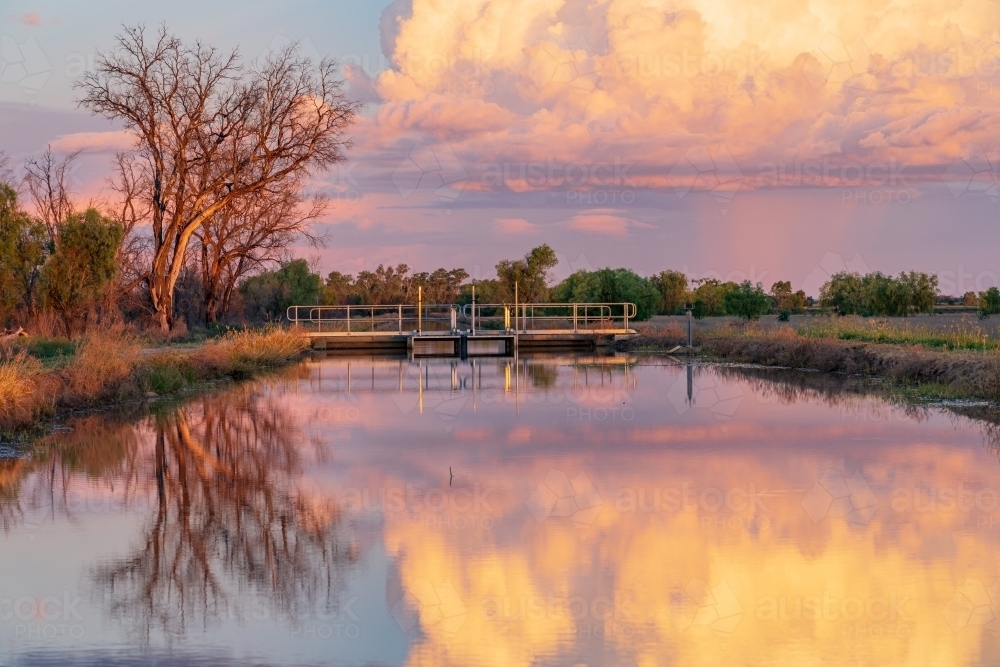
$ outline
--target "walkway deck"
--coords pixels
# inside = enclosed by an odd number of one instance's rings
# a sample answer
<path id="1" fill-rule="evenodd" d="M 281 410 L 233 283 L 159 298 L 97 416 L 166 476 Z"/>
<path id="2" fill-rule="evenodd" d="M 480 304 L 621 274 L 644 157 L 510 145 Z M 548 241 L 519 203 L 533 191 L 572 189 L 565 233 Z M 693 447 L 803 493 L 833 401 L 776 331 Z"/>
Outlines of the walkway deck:
<path id="1" fill-rule="evenodd" d="M 305 330 L 315 349 L 347 353 L 407 353 L 415 357 L 448 357 L 511 356 L 520 351 L 564 350 L 587 351 L 610 345 L 616 340 L 638 334 L 629 324 L 635 317 L 635 304 L 589 304 L 582 304 L 502 304 L 433 305 L 405 304 L 378 306 L 293 306 L 288 309 L 288 320 Z"/>

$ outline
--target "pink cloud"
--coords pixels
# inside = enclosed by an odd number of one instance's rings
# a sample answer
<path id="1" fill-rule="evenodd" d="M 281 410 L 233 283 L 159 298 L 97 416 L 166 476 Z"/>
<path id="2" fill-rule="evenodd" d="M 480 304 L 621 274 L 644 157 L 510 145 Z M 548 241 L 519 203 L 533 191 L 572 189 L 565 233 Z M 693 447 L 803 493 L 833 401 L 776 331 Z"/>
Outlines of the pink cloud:
<path id="1" fill-rule="evenodd" d="M 499 218 L 494 220 L 494 227 L 499 233 L 506 234 L 528 234 L 537 231 L 537 226 L 526 220 L 518 218 Z"/>
<path id="2" fill-rule="evenodd" d="M 452 139 L 507 128 L 515 118 L 514 114 L 494 103 L 476 99 L 451 99 L 438 95 L 430 95 L 423 99 L 382 105 L 377 115 L 379 129 L 383 132 L 398 133 L 412 131 L 422 131 L 440 138 Z"/>
<path id="3" fill-rule="evenodd" d="M 51 147 L 54 152 L 61 153 L 68 153 L 77 151 L 90 152 L 113 152 L 133 147 L 134 139 L 129 132 L 122 130 L 120 131 L 94 132 L 83 132 L 59 136 L 51 142 Z"/>
<path id="4" fill-rule="evenodd" d="M 627 234 L 632 221 L 624 217 L 600 211 L 591 211 L 577 214 L 563 225 L 567 228 L 585 234 L 607 236 L 622 236 Z"/>
<path id="5" fill-rule="evenodd" d="M 19 18 L 24 24 L 32 26 L 39 26 L 41 23 L 41 18 L 39 14 L 35 12 L 28 12 Z"/>

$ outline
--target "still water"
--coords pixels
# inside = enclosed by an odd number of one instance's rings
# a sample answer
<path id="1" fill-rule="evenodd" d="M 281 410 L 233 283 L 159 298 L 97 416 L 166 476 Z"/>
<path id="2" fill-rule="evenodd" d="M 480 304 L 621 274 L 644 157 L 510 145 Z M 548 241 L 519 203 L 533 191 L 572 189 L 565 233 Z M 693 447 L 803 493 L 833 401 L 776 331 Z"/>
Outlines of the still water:
<path id="1" fill-rule="evenodd" d="M 940 408 L 904 410 L 838 385 L 828 376 L 681 364 L 669 358 L 563 358 L 462 362 L 321 358 L 279 375 L 131 417 L 88 415 L 70 422 L 29 459 L 0 461 L 0 664 L 9 665 L 743 665 L 987 665 L 1000 663 L 998 582 L 1000 578 L 1000 474 L 995 426 Z"/>

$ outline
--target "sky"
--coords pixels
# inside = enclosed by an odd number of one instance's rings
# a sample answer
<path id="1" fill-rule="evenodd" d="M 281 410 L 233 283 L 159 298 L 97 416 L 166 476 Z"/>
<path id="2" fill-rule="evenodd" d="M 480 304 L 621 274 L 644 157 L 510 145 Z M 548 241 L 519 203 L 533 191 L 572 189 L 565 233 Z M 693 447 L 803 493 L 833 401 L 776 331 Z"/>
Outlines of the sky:
<path id="1" fill-rule="evenodd" d="M 495 263 L 547 242 L 560 256 L 556 279 L 578 269 L 626 266 L 647 275 L 671 268 L 692 276 L 771 283 L 783 279 L 815 296 L 826 277 L 839 270 L 924 271 L 938 274 L 943 293 L 958 294 L 995 285 L 1000 271 L 1000 206 L 997 195 L 1000 136 L 1000 4 L 993 0 L 446 0 L 241 2 L 157 3 L 6 0 L 0 14 L 0 146 L 17 167 L 50 144 L 55 152 L 83 151 L 74 182 L 83 200 L 104 197 L 111 156 L 130 141 L 121 129 L 76 107 L 74 83 L 93 63 L 95 53 L 110 49 L 123 25 L 164 23 L 180 37 L 238 50 L 248 61 L 295 40 L 307 55 L 339 59 L 350 96 L 366 104 L 353 128 L 348 164 L 315 178 L 311 187 L 328 195 L 333 204 L 321 224 L 325 246 L 296 248 L 322 271 L 353 272 L 400 261 L 417 270 L 462 266 L 475 278 L 492 277 Z"/>

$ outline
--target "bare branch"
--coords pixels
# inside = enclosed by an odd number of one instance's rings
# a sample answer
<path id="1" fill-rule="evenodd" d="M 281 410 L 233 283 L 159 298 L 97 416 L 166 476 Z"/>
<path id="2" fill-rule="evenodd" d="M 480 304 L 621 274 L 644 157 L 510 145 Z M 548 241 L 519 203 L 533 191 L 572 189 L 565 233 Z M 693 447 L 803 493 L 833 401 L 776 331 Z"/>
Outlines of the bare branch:
<path id="1" fill-rule="evenodd" d="M 183 267 L 190 242 L 218 214 L 230 217 L 241 208 L 288 191 L 297 197 L 309 175 L 343 161 L 351 142 L 345 136 L 359 106 L 345 98 L 332 60 L 315 65 L 299 55 L 295 45 L 249 67 L 242 63 L 237 52 L 222 53 L 197 41 L 188 47 L 162 27 L 154 39 L 147 39 L 144 26 L 125 28 L 114 51 L 99 56 L 96 69 L 78 84 L 83 93 L 80 104 L 101 115 L 124 122 L 137 139 L 134 168 L 141 171 L 142 195 L 148 204 L 152 249 L 148 280 L 152 301 L 163 328 L 170 328 L 174 287 Z"/>

